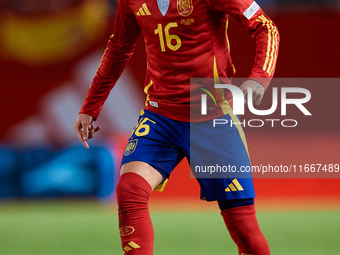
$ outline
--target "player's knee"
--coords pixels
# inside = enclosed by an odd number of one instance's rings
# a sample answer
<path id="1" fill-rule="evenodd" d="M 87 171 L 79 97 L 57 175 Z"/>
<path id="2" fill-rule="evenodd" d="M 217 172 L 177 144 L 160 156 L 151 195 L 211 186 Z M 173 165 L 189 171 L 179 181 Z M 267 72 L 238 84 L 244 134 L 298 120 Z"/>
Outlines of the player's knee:
<path id="1" fill-rule="evenodd" d="M 139 207 L 143 205 L 147 206 L 150 195 L 152 190 L 149 184 L 145 180 L 144 178 L 134 173 L 126 173 L 122 175 L 116 188 L 117 201 L 120 208 L 127 210 L 132 209 L 137 206 Z"/>

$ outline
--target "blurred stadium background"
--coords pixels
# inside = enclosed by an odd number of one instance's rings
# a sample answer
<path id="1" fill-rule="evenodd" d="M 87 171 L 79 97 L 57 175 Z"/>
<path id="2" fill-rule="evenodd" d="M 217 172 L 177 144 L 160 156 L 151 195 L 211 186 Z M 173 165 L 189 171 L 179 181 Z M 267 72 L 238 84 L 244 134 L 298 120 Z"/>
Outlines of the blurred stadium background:
<path id="1" fill-rule="evenodd" d="M 114 189 L 117 182 L 119 162 L 128 137 L 144 104 L 143 85 L 146 65 L 143 41 L 141 37 L 135 53 L 128 66 L 107 101 L 97 122 L 102 128 L 87 150 L 81 147 L 73 130 L 73 125 L 99 63 L 114 22 L 116 0 L 0 0 L 0 107 L 2 116 L 0 131 L 0 255 L 65 254 L 121 254 L 117 226 Z M 339 164 L 340 144 L 339 94 L 340 86 L 333 80 L 339 77 L 339 55 L 338 37 L 340 24 L 340 1 L 336 0 L 261 0 L 257 1 L 278 26 L 282 38 L 276 74 L 276 78 L 320 78 L 305 80 L 303 87 L 311 91 L 313 99 L 307 104 L 314 117 L 307 118 L 295 111 L 289 117 L 299 119 L 299 126 L 293 129 L 264 127 L 260 129 L 245 128 L 253 164 Z M 258 178 L 254 180 L 257 193 L 257 206 L 260 223 L 274 254 L 340 254 L 340 244 L 337 237 L 340 227 L 340 178 L 315 178 L 311 174 L 296 178 Z M 236 247 L 228 236 L 216 204 L 199 201 L 199 187 L 190 176 L 187 162 L 182 162 L 177 168 L 163 193 L 152 194 L 150 205 L 156 233 L 155 254 L 236 254 Z M 241 27 L 231 18 L 229 29 L 232 54 L 238 77 L 246 77 L 252 65 L 254 54 L 254 42 Z M 270 104 L 271 97 L 267 96 L 264 101 L 264 107 Z"/>

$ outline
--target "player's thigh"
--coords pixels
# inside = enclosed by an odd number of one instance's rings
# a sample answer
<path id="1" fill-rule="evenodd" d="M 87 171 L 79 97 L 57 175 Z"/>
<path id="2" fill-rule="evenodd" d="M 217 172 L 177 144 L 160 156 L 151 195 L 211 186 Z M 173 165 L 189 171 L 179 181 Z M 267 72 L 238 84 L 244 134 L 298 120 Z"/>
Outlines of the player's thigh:
<path id="1" fill-rule="evenodd" d="M 163 176 L 154 168 L 147 163 L 140 161 L 132 161 L 122 165 L 120 174 L 122 175 L 129 172 L 138 174 L 142 177 L 149 183 L 153 190 L 162 182 L 163 178 Z"/>
<path id="2" fill-rule="evenodd" d="M 190 126 L 190 138 L 189 145 L 190 151 L 187 150 L 190 155 L 190 162 L 194 175 L 199 178 L 251 178 L 251 173 L 242 170 L 250 166 L 250 161 L 247 149 L 247 145 L 242 127 L 238 127 L 231 123 L 231 118 L 228 114 L 219 118 L 219 120 L 223 121 L 227 124 L 219 125 L 214 125 L 214 121 L 210 121 L 202 123 L 192 123 Z"/>
<path id="3" fill-rule="evenodd" d="M 209 201 L 217 200 L 246 199 L 254 197 L 254 190 L 251 172 L 242 171 L 245 169 L 250 169 L 250 160 L 248 155 L 246 142 L 242 128 L 234 125 L 230 125 L 231 121 L 230 115 L 226 115 L 220 118 L 226 124 L 222 125 L 214 125 L 213 121 L 201 123 L 192 123 L 190 126 L 190 142 L 188 142 L 190 150 L 187 149 L 187 155 L 190 154 L 190 164 L 193 174 L 197 179 L 201 187 L 201 197 Z"/>
<path id="4" fill-rule="evenodd" d="M 143 111 L 141 114 L 137 125 L 133 131 L 125 149 L 121 163 L 122 167 L 122 174 L 128 172 L 134 172 L 142 176 L 149 182 L 153 189 L 159 184 L 164 183 L 156 190 L 162 190 L 173 169 L 181 161 L 184 156 L 178 145 L 178 141 L 181 141 L 182 130 L 181 123 L 174 121 L 149 111 Z"/>

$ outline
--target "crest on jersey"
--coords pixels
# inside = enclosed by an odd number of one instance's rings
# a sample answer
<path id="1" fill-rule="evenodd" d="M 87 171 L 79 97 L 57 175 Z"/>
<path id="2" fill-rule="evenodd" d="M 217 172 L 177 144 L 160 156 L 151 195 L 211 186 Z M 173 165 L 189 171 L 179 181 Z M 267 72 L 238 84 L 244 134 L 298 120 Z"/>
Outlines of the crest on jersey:
<path id="1" fill-rule="evenodd" d="M 193 5 L 192 0 L 177 0 L 177 9 L 180 15 L 185 16 L 186 16 L 190 15 L 193 11 Z"/>
<path id="2" fill-rule="evenodd" d="M 166 12 L 167 13 L 169 6 L 170 0 L 157 0 L 158 7 L 162 15 L 165 16 Z"/>

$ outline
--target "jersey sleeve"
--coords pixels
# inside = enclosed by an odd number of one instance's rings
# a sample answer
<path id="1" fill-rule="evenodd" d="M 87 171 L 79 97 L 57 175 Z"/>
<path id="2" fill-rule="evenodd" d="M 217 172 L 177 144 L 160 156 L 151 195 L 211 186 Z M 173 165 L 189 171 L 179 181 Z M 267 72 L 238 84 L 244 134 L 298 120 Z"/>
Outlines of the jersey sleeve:
<path id="1" fill-rule="evenodd" d="M 118 3 L 113 35 L 110 38 L 108 42 L 107 47 L 104 53 L 97 71 L 83 104 L 80 112 L 92 116 L 96 120 L 111 90 L 116 83 L 131 57 L 135 49 L 137 40 L 141 30 L 137 22 L 133 13 L 128 8 L 125 3 L 126 0 L 119 0 Z"/>
<path id="2" fill-rule="evenodd" d="M 221 11 L 234 17 L 238 22 L 242 24 L 252 37 L 256 39 L 256 54 L 254 64 L 250 74 L 248 78 L 256 80 L 262 84 L 266 89 L 269 85 L 270 81 L 274 74 L 277 60 L 279 44 L 279 33 L 276 26 L 269 17 L 265 14 L 257 3 L 252 0 L 207 0 L 211 8 Z"/>

